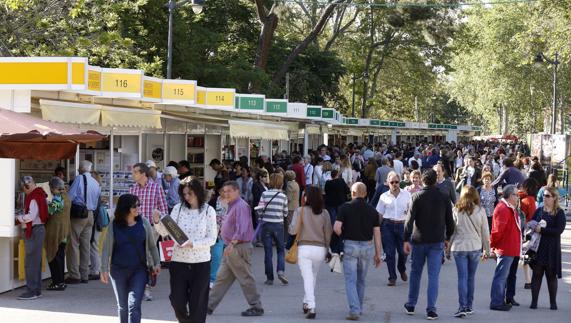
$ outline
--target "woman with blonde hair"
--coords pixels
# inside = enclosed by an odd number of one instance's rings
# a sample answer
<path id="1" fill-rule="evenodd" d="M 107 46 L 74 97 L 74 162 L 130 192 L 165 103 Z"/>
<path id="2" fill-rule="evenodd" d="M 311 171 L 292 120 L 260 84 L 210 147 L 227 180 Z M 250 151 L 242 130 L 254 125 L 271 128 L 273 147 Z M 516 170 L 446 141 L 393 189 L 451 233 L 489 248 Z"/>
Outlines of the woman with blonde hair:
<path id="1" fill-rule="evenodd" d="M 534 216 L 534 220 L 539 224 L 535 227 L 535 232 L 540 233 L 541 237 L 535 259 L 530 262 L 530 266 L 533 271 L 531 284 L 532 296 L 532 300 L 530 308 L 536 309 L 543 276 L 546 276 L 550 300 L 550 308 L 557 311 L 556 297 L 558 284 L 557 279 L 562 277 L 562 263 L 561 236 L 565 229 L 566 223 L 566 217 L 564 212 L 559 205 L 559 193 L 557 189 L 553 187 L 547 187 L 543 193 L 544 202 L 543 207 L 537 209 Z M 540 225 L 544 222 L 545 226 Z"/>
<path id="2" fill-rule="evenodd" d="M 339 172 L 341 176 L 346 183 L 349 188 L 353 183 L 353 175 L 352 168 L 350 160 L 345 154 L 340 157 L 340 161 L 341 167 Z"/>
<path id="3" fill-rule="evenodd" d="M 486 212 L 480 205 L 480 197 L 476 189 L 473 186 L 467 185 L 462 188 L 461 195 L 453 210 L 453 215 L 456 226 L 454 233 L 451 238 L 449 245 L 450 250 L 455 259 L 457 269 L 458 279 L 459 310 L 453 315 L 456 317 L 463 317 L 474 312 L 472 309 L 474 296 L 475 282 L 475 275 L 480 259 L 484 260 L 488 258 L 490 247 L 490 240 Z"/>
<path id="4" fill-rule="evenodd" d="M 412 194 L 422 190 L 422 186 L 421 179 L 422 176 L 420 170 L 414 170 L 410 173 L 411 185 L 405 187 L 405 190 Z"/>
<path id="5" fill-rule="evenodd" d="M 333 179 L 331 175 L 332 169 L 333 171 L 333 166 L 331 162 L 327 161 L 326 160 L 323 164 L 322 169 L 322 173 L 321 177 L 319 181 L 319 185 L 323 193 L 325 188 L 325 183 L 330 180 Z"/>

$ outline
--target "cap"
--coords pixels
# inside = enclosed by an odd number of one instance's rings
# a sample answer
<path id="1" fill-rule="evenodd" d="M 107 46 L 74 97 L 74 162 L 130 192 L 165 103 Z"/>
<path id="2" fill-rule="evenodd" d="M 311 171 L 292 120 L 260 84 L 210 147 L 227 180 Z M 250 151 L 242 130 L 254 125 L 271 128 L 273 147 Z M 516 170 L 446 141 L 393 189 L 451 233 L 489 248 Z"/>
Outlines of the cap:
<path id="1" fill-rule="evenodd" d="M 163 172 L 164 175 L 171 175 L 169 176 L 177 177 L 178 175 L 177 169 L 175 167 L 171 166 L 167 166 Z"/>
<path id="2" fill-rule="evenodd" d="M 150 169 L 152 167 L 157 168 L 156 163 L 152 160 L 148 160 L 147 159 L 146 164 Z"/>

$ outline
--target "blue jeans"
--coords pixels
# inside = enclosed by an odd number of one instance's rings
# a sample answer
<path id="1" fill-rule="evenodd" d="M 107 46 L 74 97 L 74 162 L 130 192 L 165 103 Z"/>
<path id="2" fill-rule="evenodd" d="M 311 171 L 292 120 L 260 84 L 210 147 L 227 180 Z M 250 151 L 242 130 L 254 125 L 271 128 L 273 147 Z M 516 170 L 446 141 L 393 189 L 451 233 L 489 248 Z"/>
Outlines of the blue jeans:
<path id="1" fill-rule="evenodd" d="M 373 243 L 370 241 L 361 241 L 345 240 L 344 243 L 343 269 L 344 273 L 347 299 L 349 304 L 350 313 L 358 315 L 362 312 L 363 306 L 365 287 L 365 281 L 370 261 L 372 260 L 374 253 Z"/>
<path id="2" fill-rule="evenodd" d="M 472 308 L 475 288 L 475 274 L 479 263 L 481 252 L 478 250 L 474 251 L 454 251 L 453 254 L 457 269 L 458 281 L 459 309 Z"/>
<path id="3" fill-rule="evenodd" d="M 110 273 L 112 285 L 116 296 L 118 308 L 118 313 L 121 323 L 137 323 L 141 321 L 141 302 L 148 279 L 148 274 L 145 268 L 141 267 L 135 268 L 118 268 L 112 265 L 111 268 Z"/>
<path id="4" fill-rule="evenodd" d="M 217 242 L 212 246 L 211 247 L 211 257 L 210 278 L 210 282 L 215 282 L 218 269 L 221 263 L 224 247 L 224 243 L 222 238 L 218 238 Z"/>
<path id="5" fill-rule="evenodd" d="M 491 290 L 491 300 L 490 307 L 500 306 L 504 304 L 505 299 L 506 283 L 507 279 L 510 269 L 514 257 L 506 256 L 502 256 L 498 255 L 497 259 L 497 263 L 492 283 Z"/>
<path id="6" fill-rule="evenodd" d="M 411 255 L 412 261 L 410 276 L 409 292 L 407 305 L 410 306 L 415 307 L 418 300 L 420 286 L 420 282 L 425 262 L 427 263 L 428 278 L 427 299 L 427 306 L 426 311 L 436 311 L 436 303 L 438 295 L 439 279 L 439 275 L 442 263 L 441 261 L 444 247 L 444 243 L 431 243 L 427 244 L 412 244 L 412 251 Z"/>
<path id="7" fill-rule="evenodd" d="M 265 273 L 268 280 L 274 280 L 273 267 L 273 250 L 272 241 L 274 242 L 277 250 L 277 271 L 279 275 L 285 271 L 285 260 L 284 237 L 284 226 L 283 222 L 276 223 L 268 222 L 264 222 L 262 229 L 262 240 L 264 248 L 264 253 Z"/>
<path id="8" fill-rule="evenodd" d="M 399 273 L 406 272 L 406 264 L 407 256 L 404 252 L 403 247 L 404 227 L 404 223 L 396 223 L 389 220 L 384 220 L 381 227 L 382 231 L 382 238 L 383 250 L 386 256 L 385 260 L 389 273 L 389 280 L 396 280 L 397 277 L 395 267 L 398 269 Z M 396 255 L 398 252 L 398 265 L 396 261 Z"/>

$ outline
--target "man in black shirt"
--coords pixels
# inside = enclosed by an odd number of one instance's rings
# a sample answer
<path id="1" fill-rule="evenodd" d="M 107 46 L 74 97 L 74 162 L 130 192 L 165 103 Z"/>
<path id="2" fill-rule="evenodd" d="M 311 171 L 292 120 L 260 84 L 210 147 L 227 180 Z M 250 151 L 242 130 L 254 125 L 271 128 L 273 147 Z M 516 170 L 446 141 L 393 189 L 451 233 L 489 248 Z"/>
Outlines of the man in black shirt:
<path id="1" fill-rule="evenodd" d="M 428 290 L 427 319 L 432 320 L 439 318 L 436 312 L 436 302 L 438 294 L 439 275 L 444 247 L 448 242 L 454 231 L 455 225 L 452 214 L 451 204 L 449 198 L 442 194 L 436 185 L 437 175 L 434 170 L 427 170 L 423 175 L 422 180 L 425 186 L 421 191 L 413 195 L 409 212 L 405 225 L 404 238 L 404 251 L 408 254 L 412 251 L 412 264 L 411 268 L 408 301 L 404 306 L 408 315 L 413 315 L 418 298 L 421 277 L 425 261 L 427 263 L 428 275 Z"/>
<path id="2" fill-rule="evenodd" d="M 352 201 L 346 203 L 340 207 L 334 226 L 334 232 L 344 240 L 344 248 L 343 269 L 345 278 L 346 292 L 350 310 L 349 314 L 346 318 L 349 320 L 358 320 L 363 310 L 363 306 L 365 286 L 365 280 L 370 260 L 373 258 L 375 267 L 379 267 L 381 263 L 381 238 L 379 216 L 376 209 L 366 203 L 367 188 L 363 183 L 357 182 L 351 188 Z M 373 238 L 374 240 L 374 257 L 373 254 Z"/>

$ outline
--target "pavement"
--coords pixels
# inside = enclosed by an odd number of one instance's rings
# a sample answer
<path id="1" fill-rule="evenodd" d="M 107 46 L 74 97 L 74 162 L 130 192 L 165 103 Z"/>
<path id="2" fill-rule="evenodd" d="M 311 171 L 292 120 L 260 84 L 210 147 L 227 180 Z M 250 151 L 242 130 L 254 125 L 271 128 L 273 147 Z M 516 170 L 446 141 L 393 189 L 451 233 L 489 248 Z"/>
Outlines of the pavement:
<path id="1" fill-rule="evenodd" d="M 22 323 L 117 322 L 115 297 L 111 287 L 91 280 L 88 284 L 72 285 L 64 292 L 44 291 L 41 299 L 30 301 L 20 301 L 15 298 L 22 293 L 22 289 L 0 294 L 0 323 Z M 474 322 L 543 322 L 571 323 L 571 219 L 569 218 L 567 228 L 562 238 L 563 258 L 563 277 L 559 282 L 558 301 L 559 311 L 550 311 L 546 284 L 544 280 L 537 310 L 530 310 L 531 292 L 523 289 L 523 270 L 518 271 L 516 298 L 522 305 L 507 312 L 496 312 L 488 310 L 490 288 L 495 263 L 491 261 L 480 263 L 477 274 L 474 307 L 475 313 L 463 319 Z M 208 323 L 271 322 L 282 323 L 307 322 L 301 311 L 303 292 L 302 280 L 297 266 L 286 264 L 286 273 L 291 283 L 287 286 L 276 285 L 264 286 L 263 248 L 255 248 L 253 263 L 257 285 L 262 296 L 265 315 L 257 318 L 242 318 L 239 313 L 248 307 L 236 282 L 213 315 L 207 317 Z M 423 277 L 419 301 L 414 317 L 404 314 L 403 305 L 407 299 L 408 283 L 398 280 L 396 287 L 385 286 L 389 275 L 384 264 L 378 269 L 371 267 L 368 274 L 364 312 L 360 322 L 416 322 L 425 320 L 426 294 L 426 269 Z M 342 274 L 330 273 L 325 263 L 319 273 L 316 291 L 317 307 L 317 320 L 324 322 L 344 322 L 348 311 Z M 453 261 L 447 261 L 441 270 L 439 296 L 437 304 L 441 322 L 457 322 L 461 320 L 452 316 L 457 309 L 456 269 Z M 153 292 L 154 300 L 150 302 L 143 302 L 143 322 L 177 322 L 167 297 L 169 293 L 168 271 L 163 271 Z"/>

